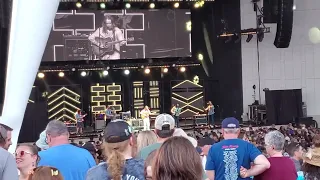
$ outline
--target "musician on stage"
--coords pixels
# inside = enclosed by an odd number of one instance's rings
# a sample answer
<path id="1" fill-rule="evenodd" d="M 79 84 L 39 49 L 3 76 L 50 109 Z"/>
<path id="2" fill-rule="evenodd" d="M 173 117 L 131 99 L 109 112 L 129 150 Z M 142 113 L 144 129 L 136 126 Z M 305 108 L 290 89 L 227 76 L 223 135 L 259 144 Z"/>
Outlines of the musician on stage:
<path id="1" fill-rule="evenodd" d="M 214 127 L 214 115 L 215 111 L 213 110 L 215 110 L 213 105 L 211 101 L 208 101 L 207 106 L 208 107 L 204 110 L 207 112 L 208 118 L 208 124 L 210 127 Z"/>
<path id="2" fill-rule="evenodd" d="M 144 129 L 143 129 L 144 131 L 149 130 L 150 130 L 150 121 L 149 117 L 151 113 L 151 111 L 150 111 L 148 106 L 143 107 L 145 108 L 140 112 L 141 117 L 143 121 Z"/>
<path id="3" fill-rule="evenodd" d="M 171 110 L 171 115 L 174 116 L 176 110 L 176 106 L 177 105 L 173 104 Z"/>
<path id="4" fill-rule="evenodd" d="M 86 115 L 87 114 L 83 115 L 82 114 L 81 110 L 77 110 L 77 113 L 76 111 L 75 117 L 77 124 L 76 129 L 77 127 L 77 134 L 83 134 L 84 123 L 82 122 L 84 122 L 84 118 Z"/>
<path id="5" fill-rule="evenodd" d="M 176 103 L 175 108 L 173 112 L 173 116 L 175 120 L 176 126 L 177 128 L 181 127 L 179 125 L 179 117 L 182 109 L 180 107 L 178 103 L 177 105 Z"/>
<path id="6" fill-rule="evenodd" d="M 90 35 L 88 39 L 92 42 L 93 46 L 97 46 L 98 48 L 102 50 L 110 46 L 114 46 L 113 51 L 105 53 L 102 54 L 104 55 L 98 59 L 103 60 L 116 60 L 120 59 L 120 46 L 124 45 L 126 41 L 124 40 L 124 36 L 122 32 L 116 25 L 113 17 L 108 15 L 105 15 L 102 23 L 102 27 L 98 28 L 94 33 Z M 100 42 L 100 39 L 111 39 L 111 42 L 109 42 L 110 44 L 106 46 L 105 44 Z M 110 43 L 116 41 L 120 41 L 117 43 L 113 44 Z"/>
<path id="7" fill-rule="evenodd" d="M 108 123 L 112 122 L 111 121 L 114 117 L 113 109 L 112 109 L 110 105 L 108 105 L 106 109 L 105 116 L 106 114 L 106 125 L 107 127 Z"/>

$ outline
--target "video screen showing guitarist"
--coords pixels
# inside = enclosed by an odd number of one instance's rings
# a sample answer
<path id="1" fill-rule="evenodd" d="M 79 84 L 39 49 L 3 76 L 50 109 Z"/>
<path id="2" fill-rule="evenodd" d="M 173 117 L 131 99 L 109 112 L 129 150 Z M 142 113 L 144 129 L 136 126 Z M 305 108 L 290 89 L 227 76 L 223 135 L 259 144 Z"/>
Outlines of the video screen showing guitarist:
<path id="1" fill-rule="evenodd" d="M 88 39 L 92 42 L 93 46 L 93 52 L 97 57 L 97 59 L 102 60 L 116 60 L 120 59 L 120 46 L 125 45 L 126 41 L 122 32 L 116 25 L 113 17 L 108 15 L 105 15 L 102 23 L 102 27 L 98 28 L 94 33 L 90 35 Z"/>

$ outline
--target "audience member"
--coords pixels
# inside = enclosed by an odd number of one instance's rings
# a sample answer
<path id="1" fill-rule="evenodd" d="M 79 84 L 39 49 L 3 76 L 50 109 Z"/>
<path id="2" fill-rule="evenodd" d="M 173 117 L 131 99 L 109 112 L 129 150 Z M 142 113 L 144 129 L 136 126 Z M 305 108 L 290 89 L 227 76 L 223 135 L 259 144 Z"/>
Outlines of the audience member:
<path id="1" fill-rule="evenodd" d="M 141 150 L 139 153 L 138 157 L 143 159 L 145 160 L 151 152 L 157 149 L 159 149 L 163 142 L 165 142 L 168 138 L 172 137 L 175 130 L 175 121 L 173 117 L 171 115 L 167 114 L 161 114 L 157 116 L 155 120 L 155 132 L 157 136 L 157 142 L 141 149 Z"/>
<path id="2" fill-rule="evenodd" d="M 49 147 L 46 141 L 46 131 L 42 131 L 44 132 L 41 132 L 39 138 L 36 142 L 36 146 L 42 150 L 45 150 L 49 148 Z"/>
<path id="3" fill-rule="evenodd" d="M 297 172 L 301 170 L 301 165 L 303 161 L 303 156 L 304 152 L 303 147 L 299 144 L 294 142 L 292 143 L 291 143 L 287 146 L 286 151 L 289 155 L 290 157 L 293 161 Z"/>
<path id="4" fill-rule="evenodd" d="M 97 165 L 99 162 L 99 161 L 97 157 L 97 152 L 96 148 L 94 144 L 91 143 L 93 142 L 88 141 L 90 142 L 86 142 L 83 146 L 81 146 L 82 148 L 87 150 L 93 157 Z"/>
<path id="5" fill-rule="evenodd" d="M 250 179 L 251 176 L 255 176 L 262 173 L 270 167 L 270 163 L 266 158 L 254 145 L 246 141 L 239 139 L 238 138 L 240 132 L 239 121 L 236 119 L 231 117 L 223 120 L 222 125 L 222 132 L 224 139 L 220 142 L 213 145 L 210 149 L 208 153 L 206 165 L 207 175 L 210 180 L 219 179 L 233 179 L 231 180 L 241 179 L 239 176 L 240 172 L 239 171 L 241 167 L 248 169 L 246 172 L 241 175 L 243 179 Z M 249 169 L 253 161 L 255 165 L 250 169 Z"/>
<path id="6" fill-rule="evenodd" d="M 143 180 L 145 179 L 144 174 L 144 164 L 143 160 L 133 158 L 136 154 L 137 143 L 135 137 L 132 133 L 132 129 L 125 121 L 121 120 L 114 120 L 108 124 L 105 130 L 104 137 L 105 144 L 104 145 L 104 151 L 107 161 L 96 166 L 89 170 L 86 177 L 86 180 L 99 180 L 105 179 L 120 180 L 124 179 Z"/>
<path id="7" fill-rule="evenodd" d="M 32 145 L 26 144 L 22 144 L 18 146 L 15 152 L 15 155 L 17 166 L 20 172 L 19 180 L 27 180 L 30 173 L 36 166 L 37 168 L 37 164 L 39 160 L 38 151 L 37 147 Z"/>
<path id="8" fill-rule="evenodd" d="M 45 166 L 41 166 L 39 167 L 34 169 L 30 174 L 28 178 L 28 180 L 64 180 L 64 179 L 62 175 L 57 168 Z"/>
<path id="9" fill-rule="evenodd" d="M 189 140 L 180 136 L 176 136 L 178 137 L 173 137 L 167 140 L 163 143 L 158 151 L 153 164 L 152 169 L 152 179 L 155 180 L 202 180 L 203 176 L 203 170 L 201 160 L 199 155 L 194 147 Z"/>
<path id="10" fill-rule="evenodd" d="M 296 180 L 297 178 L 297 172 L 293 162 L 290 158 L 286 157 L 283 156 L 283 154 L 285 139 L 284 135 L 281 132 L 277 131 L 271 131 L 265 135 L 265 141 L 267 154 L 269 155 L 268 161 L 269 160 L 271 166 L 270 168 L 254 178 L 256 180 L 275 180 L 279 179 L 292 180 Z"/>
<path id="11" fill-rule="evenodd" d="M 150 131 L 143 131 L 139 132 L 139 133 L 137 137 L 137 152 L 140 152 L 141 149 L 157 142 L 157 138 L 156 134 L 152 131 L 148 130 Z"/>
<path id="12" fill-rule="evenodd" d="M 152 180 L 152 166 L 157 153 L 157 150 L 155 150 L 151 152 L 148 156 L 145 161 L 144 167 L 145 177 L 146 180 Z"/>
<path id="13" fill-rule="evenodd" d="M 0 180 L 19 180 L 17 166 L 14 157 L 7 151 L 11 144 L 11 135 L 12 129 L 9 127 L 3 124 L 0 124 Z"/>
<path id="14" fill-rule="evenodd" d="M 320 180 L 320 147 L 317 147 L 313 149 L 309 149 L 309 150 L 306 154 L 304 159 L 304 163 L 302 167 L 302 168 L 304 175 L 305 180 Z"/>
<path id="15" fill-rule="evenodd" d="M 61 121 L 54 120 L 50 121 L 46 128 L 46 140 L 50 148 L 39 153 L 40 159 L 39 166 L 49 166 L 57 168 L 62 174 L 65 180 L 84 180 L 87 172 L 90 168 L 96 165 L 96 163 L 93 158 L 91 154 L 86 150 L 69 144 L 69 134 L 67 126 Z"/>

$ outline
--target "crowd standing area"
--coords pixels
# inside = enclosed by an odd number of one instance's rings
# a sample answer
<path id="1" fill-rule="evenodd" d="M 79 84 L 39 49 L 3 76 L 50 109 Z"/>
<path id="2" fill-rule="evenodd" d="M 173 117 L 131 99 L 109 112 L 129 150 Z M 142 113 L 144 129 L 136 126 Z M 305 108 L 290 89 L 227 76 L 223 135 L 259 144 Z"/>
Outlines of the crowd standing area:
<path id="1" fill-rule="evenodd" d="M 294 128 L 291 124 L 277 128 L 274 126 L 268 127 L 240 129 L 238 120 L 232 117 L 224 119 L 220 131 L 195 131 L 188 134 L 181 129 L 176 127 L 174 118 L 167 114 L 160 114 L 155 121 L 155 130 L 134 133 L 129 124 L 122 120 L 114 120 L 108 124 L 98 141 L 91 140 L 87 142 L 76 143 L 70 142 L 68 129 L 63 122 L 55 120 L 49 122 L 45 130 L 40 134 L 40 138 L 34 145 L 26 144 L 20 144 L 17 148 L 13 157 L 7 150 L 11 144 L 11 128 L 1 124 L 1 147 L 0 180 L 6 180 L 123 180 L 201 180 L 205 179 L 214 180 L 247 180 L 251 179 L 262 180 L 304 180 L 320 180 L 320 133 L 319 129 L 302 125 Z"/>

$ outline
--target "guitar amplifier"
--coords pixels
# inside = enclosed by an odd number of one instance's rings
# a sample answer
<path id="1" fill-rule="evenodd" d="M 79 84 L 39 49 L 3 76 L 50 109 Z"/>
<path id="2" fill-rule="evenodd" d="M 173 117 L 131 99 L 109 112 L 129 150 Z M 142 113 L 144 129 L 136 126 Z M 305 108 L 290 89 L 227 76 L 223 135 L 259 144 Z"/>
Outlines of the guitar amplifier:
<path id="1" fill-rule="evenodd" d="M 70 134 L 75 133 L 76 133 L 77 129 L 76 128 L 76 124 L 74 123 L 65 123 L 67 127 Z"/>
<path id="2" fill-rule="evenodd" d="M 95 122 L 95 129 L 96 131 L 100 130 L 104 130 L 106 125 L 106 124 L 105 120 L 98 120 L 98 118 Z"/>
<path id="3" fill-rule="evenodd" d="M 194 118 L 196 124 L 199 125 L 207 125 L 208 124 L 207 119 L 207 115 L 203 115 L 205 114 L 201 115 L 195 115 Z"/>
<path id="4" fill-rule="evenodd" d="M 92 58 L 91 42 L 88 40 L 88 36 L 86 35 L 65 35 L 67 36 L 63 36 L 64 40 L 64 57 L 65 61 L 69 61 L 86 60 L 91 60 Z"/>

